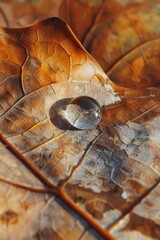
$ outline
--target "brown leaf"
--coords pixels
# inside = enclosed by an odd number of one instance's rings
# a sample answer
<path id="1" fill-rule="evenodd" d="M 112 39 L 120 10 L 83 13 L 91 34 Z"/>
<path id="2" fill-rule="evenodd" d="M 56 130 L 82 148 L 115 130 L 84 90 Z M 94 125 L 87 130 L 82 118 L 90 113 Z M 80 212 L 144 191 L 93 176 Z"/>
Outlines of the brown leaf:
<path id="1" fill-rule="evenodd" d="M 98 16 L 97 24 L 89 33 L 84 45 L 91 54 L 101 65 L 105 71 L 113 81 L 119 85 L 127 87 L 134 87 L 141 88 L 139 87 L 158 86 L 159 84 L 159 40 L 160 32 L 159 25 L 160 19 L 159 15 L 160 9 L 159 1 L 151 1 L 146 1 L 144 5 L 142 0 L 138 5 L 137 1 L 129 1 L 126 6 L 124 1 L 118 1 L 120 5 L 113 0 L 110 7 L 106 0 L 106 9 L 105 5 L 102 11 Z M 104 15 L 103 11 L 105 12 L 108 10 L 110 14 Z M 102 22 L 101 15 L 103 19 Z"/>
<path id="2" fill-rule="evenodd" d="M 7 39 L 10 43 L 10 52 L 15 51 L 15 46 L 19 46 L 23 60 L 11 58 L 10 61 L 6 57 L 6 64 L 12 61 L 13 65 L 17 62 L 21 67 L 15 78 L 13 73 L 12 82 L 14 83 L 18 77 L 20 89 L 20 93 L 15 93 L 12 97 L 12 92 L 9 92 L 8 98 L 4 92 L 4 83 L 8 80 L 5 75 L 1 83 L 1 93 L 3 97 L 3 101 L 1 104 L 2 111 L 0 121 L 0 129 L 2 141 L 9 145 L 10 149 L 16 153 L 24 164 L 26 164 L 36 176 L 61 197 L 66 201 L 70 201 L 63 191 L 58 190 L 54 187 L 60 185 L 68 179 L 74 170 L 80 163 L 86 150 L 97 137 L 100 133 L 100 128 L 97 126 L 91 130 L 75 131 L 65 124 L 64 112 L 70 100 L 70 99 L 85 95 L 95 98 L 101 106 L 114 103 L 120 99 L 116 96 L 111 86 L 107 77 L 99 66 L 83 48 L 71 31 L 62 20 L 56 18 L 47 20 L 32 27 L 23 29 L 1 29 L 3 43 Z M 33 191 L 47 192 L 49 188 L 43 188 L 39 189 L 31 185 L 27 188 Z M 75 204 L 72 202 L 70 204 L 85 217 L 90 219 L 90 216 L 77 208 Z M 108 233 L 101 228 L 97 227 L 103 235 L 108 236 Z M 90 220 L 91 224 L 97 226 L 94 220 Z M 1 177 L 4 182 L 9 181 L 3 176 Z M 18 185 L 26 188 L 22 181 Z M 1 59 L 2 65 L 5 59 Z M 11 184 L 17 184 L 14 180 Z M 6 102 L 9 104 L 4 108 Z M 101 96 L 98 95 L 100 90 Z"/>
<path id="3" fill-rule="evenodd" d="M 90 228 L 88 224 L 77 215 L 66 205 L 58 198 L 53 195 L 48 194 L 36 193 L 25 190 L 20 188 L 16 188 L 10 185 L 1 182 L 0 187 L 0 202 L 1 206 L 0 213 L 0 235 L 2 240 L 9 239 L 13 239 L 20 240 L 24 239 L 28 240 L 43 239 L 51 240 L 55 239 L 58 240 L 62 239 L 66 240 L 66 235 L 69 239 L 76 240 L 80 239 L 83 235 L 84 239 L 102 239 L 99 235 L 93 231 L 89 232 Z"/>
<path id="4" fill-rule="evenodd" d="M 15 2 L 10 5 L 11 14 L 9 18 L 9 26 L 28 25 L 51 14 L 65 18 L 78 37 L 84 44 L 88 50 L 99 62 L 115 83 L 110 81 L 96 62 L 84 49 L 73 34 L 69 27 L 61 20 L 55 18 L 44 21 L 28 28 L 18 29 L 1 28 L 1 74 L 0 93 L 1 99 L 0 136 L 2 140 L 0 147 L 2 166 L 0 173 L 0 179 L 3 185 L 8 186 L 18 192 L 23 190 L 25 195 L 29 193 L 29 199 L 36 199 L 33 204 L 34 218 L 27 220 L 32 213 L 24 213 L 21 224 L 26 221 L 30 230 L 30 239 L 64 239 L 72 227 L 75 234 L 67 235 L 69 239 L 100 239 L 100 236 L 91 233 L 90 226 L 100 233 L 105 239 L 113 239 L 109 232 L 118 239 L 132 239 L 132 237 L 142 239 L 158 239 L 159 233 L 158 202 L 153 199 L 159 199 L 159 184 L 160 127 L 159 88 L 154 87 L 159 85 L 159 1 L 131 1 L 115 0 L 111 2 L 94 0 L 88 1 L 81 0 L 71 1 L 54 1 L 52 10 L 44 1 L 29 4 L 25 2 L 17 5 L 15 13 L 12 8 Z M 96 100 L 102 109 L 103 115 L 100 123 L 91 129 L 77 129 L 65 120 L 75 115 L 66 115 L 66 110 L 71 100 L 80 96 L 87 96 Z M 3 210 L 0 218 L 5 227 L 11 224 L 16 224 L 17 229 L 21 226 L 18 219 L 20 213 L 12 207 L 13 203 L 9 202 L 8 207 Z M 74 212 L 84 218 L 88 222 L 84 226 L 77 229 L 77 217 Z M 42 212 L 40 222 L 38 213 L 42 209 L 42 205 L 38 208 L 36 204 L 42 201 L 46 210 Z M 25 227 L 21 232 L 19 239 L 28 239 Z M 3 20 L 5 19 L 6 3 L 4 2 L 1 13 Z M 8 227 L 6 232 L 10 235 L 15 228 Z M 10 174 L 11 169 L 18 171 L 19 175 Z M 17 12 L 20 6 L 26 6 L 22 12 Z M 54 208 L 53 213 L 47 203 Z M 1 195 L 3 202 L 5 194 Z M 41 221 L 45 225 L 41 228 Z M 5 161 L 6 156 L 10 161 Z M 19 14 L 14 17 L 13 13 Z M 45 13 L 47 7 L 49 11 Z"/>
<path id="5" fill-rule="evenodd" d="M 142 203 L 135 208 L 133 210 L 130 214 L 127 215 L 126 219 L 125 219 L 112 230 L 115 237 L 121 238 L 124 239 L 133 239 L 131 238 L 138 239 L 158 239 L 160 234 L 159 227 L 160 220 L 159 215 L 159 207 L 160 201 L 159 203 L 160 198 L 159 194 L 160 192 L 159 188 L 160 186 L 158 185 L 142 202 Z"/>
<path id="6" fill-rule="evenodd" d="M 0 3 L 2 23 L 3 26 L 17 27 L 21 26 L 22 27 L 30 25 L 47 17 L 58 16 L 65 20 L 69 24 L 76 35 L 93 57 L 98 61 L 105 71 L 114 82 L 122 86 L 140 88 L 138 87 L 159 86 L 159 37 L 159 16 L 160 6 L 158 0 L 150 1 L 152 0 L 132 1 L 116 0 L 109 2 L 105 0 L 92 0 L 88 1 L 84 0 L 77 0 L 59 1 L 55 0 L 49 1 L 41 1 L 31 2 L 26 0 L 21 2 L 13 1 L 3 1 Z"/>

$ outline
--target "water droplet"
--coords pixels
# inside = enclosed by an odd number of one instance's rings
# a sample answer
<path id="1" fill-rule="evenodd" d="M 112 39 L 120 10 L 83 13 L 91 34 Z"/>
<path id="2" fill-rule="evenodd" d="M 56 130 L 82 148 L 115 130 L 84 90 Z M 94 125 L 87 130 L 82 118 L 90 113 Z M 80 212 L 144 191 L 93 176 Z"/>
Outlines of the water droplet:
<path id="1" fill-rule="evenodd" d="M 71 125 L 78 129 L 84 129 L 82 130 L 94 128 L 100 121 L 102 117 L 102 110 L 98 102 L 94 99 L 90 97 L 86 96 L 79 96 L 81 97 L 74 98 L 69 104 L 65 112 L 65 117 Z"/>

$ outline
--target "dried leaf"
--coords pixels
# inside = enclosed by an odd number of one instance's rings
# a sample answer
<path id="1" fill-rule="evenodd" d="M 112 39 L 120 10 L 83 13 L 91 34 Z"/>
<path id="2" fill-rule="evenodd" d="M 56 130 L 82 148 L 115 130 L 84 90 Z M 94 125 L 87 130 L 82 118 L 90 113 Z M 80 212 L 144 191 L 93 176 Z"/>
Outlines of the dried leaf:
<path id="1" fill-rule="evenodd" d="M 60 16 L 66 20 L 86 48 L 101 65 L 113 82 L 111 82 L 95 60 L 89 55 L 76 38 L 70 28 L 61 20 L 57 18 L 49 19 L 28 28 L 18 29 L 1 28 L 0 49 L 0 115 L 0 154 L 1 165 L 0 176 L 2 192 L 1 198 L 2 204 L 0 222 L 3 239 L 41 239 L 78 239 L 101 239 L 100 234 L 106 239 L 112 239 L 112 235 L 119 239 L 158 239 L 159 233 L 159 176 L 160 136 L 159 79 L 159 1 L 133 1 L 115 0 L 111 2 L 98 0 L 54 1 L 21 2 L 0 2 L 2 23 L 11 27 L 26 26 L 50 16 Z M 71 100 L 80 96 L 85 96 L 95 99 L 102 109 L 103 115 L 100 123 L 91 128 L 75 129 L 70 120 L 73 116 L 66 113 Z M 26 221 L 28 224 L 26 233 L 26 226 L 22 227 Z M 100 235 L 96 235 L 94 228 Z"/>
<path id="2" fill-rule="evenodd" d="M 119 239 L 133 239 L 131 238 L 138 239 L 158 239 L 160 234 L 159 227 L 160 222 L 159 213 L 160 195 L 159 197 L 160 192 L 159 185 L 142 201 L 142 203 L 135 208 L 132 212 L 128 214 L 124 220 L 113 229 L 113 235 Z"/>
<path id="3" fill-rule="evenodd" d="M 138 88 L 152 86 L 158 86 L 160 81 L 159 76 L 159 42 L 160 30 L 159 26 L 160 18 L 160 6 L 159 1 L 146 1 L 144 5 L 141 0 L 138 5 L 137 1 L 126 1 L 127 5 L 123 0 L 119 1 L 113 1 L 109 4 L 105 2 L 106 5 L 98 16 L 97 22 L 94 27 L 89 33 L 84 45 L 91 54 L 101 65 L 105 71 L 113 81 L 119 85 L 127 87 L 136 87 Z M 104 15 L 104 14 L 108 10 L 110 14 Z M 103 19 L 102 22 L 101 15 Z"/>

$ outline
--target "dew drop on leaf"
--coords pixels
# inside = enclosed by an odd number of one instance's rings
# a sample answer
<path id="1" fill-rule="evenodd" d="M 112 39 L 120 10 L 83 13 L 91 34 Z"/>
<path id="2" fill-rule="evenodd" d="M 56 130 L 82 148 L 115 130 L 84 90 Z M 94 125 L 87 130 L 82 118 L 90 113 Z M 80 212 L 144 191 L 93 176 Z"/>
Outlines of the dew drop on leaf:
<path id="1" fill-rule="evenodd" d="M 72 100 L 71 101 L 67 107 L 65 114 L 65 117 L 71 125 L 78 129 L 82 129 L 83 130 L 87 129 L 91 129 L 97 126 L 99 123 L 102 117 L 102 111 L 101 107 L 98 102 L 94 99 L 90 97 L 86 96 L 82 96 L 75 98 Z"/>

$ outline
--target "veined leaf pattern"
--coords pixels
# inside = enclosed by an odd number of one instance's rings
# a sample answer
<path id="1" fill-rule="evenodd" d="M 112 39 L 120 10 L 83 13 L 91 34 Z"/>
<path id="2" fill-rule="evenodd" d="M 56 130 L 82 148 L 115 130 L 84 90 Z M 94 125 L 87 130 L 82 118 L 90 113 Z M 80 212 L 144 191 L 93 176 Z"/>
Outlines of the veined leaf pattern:
<path id="1" fill-rule="evenodd" d="M 159 70 L 159 1 L 130 1 L 116 0 L 111 2 L 98 0 L 54 1 L 21 2 L 11 1 L 9 6 L 6 0 L 0 3 L 2 24 L 0 31 L 0 147 L 0 176 L 1 184 L 0 235 L 2 239 L 67 239 L 92 239 L 159 239 L 159 181 L 160 143 Z M 75 129 L 66 121 L 65 114 L 66 109 L 71 100 L 80 96 L 87 96 L 93 98 L 100 104 L 103 114 L 101 121 L 95 128 L 85 130 Z M 36 23 L 50 16 L 57 16 L 63 18 L 69 25 L 66 25 L 60 18 L 52 18 Z M 99 62 L 102 67 L 93 59 L 91 55 Z M 21 7 L 23 12 L 18 12 Z M 110 80 L 105 73 L 109 74 Z"/>

